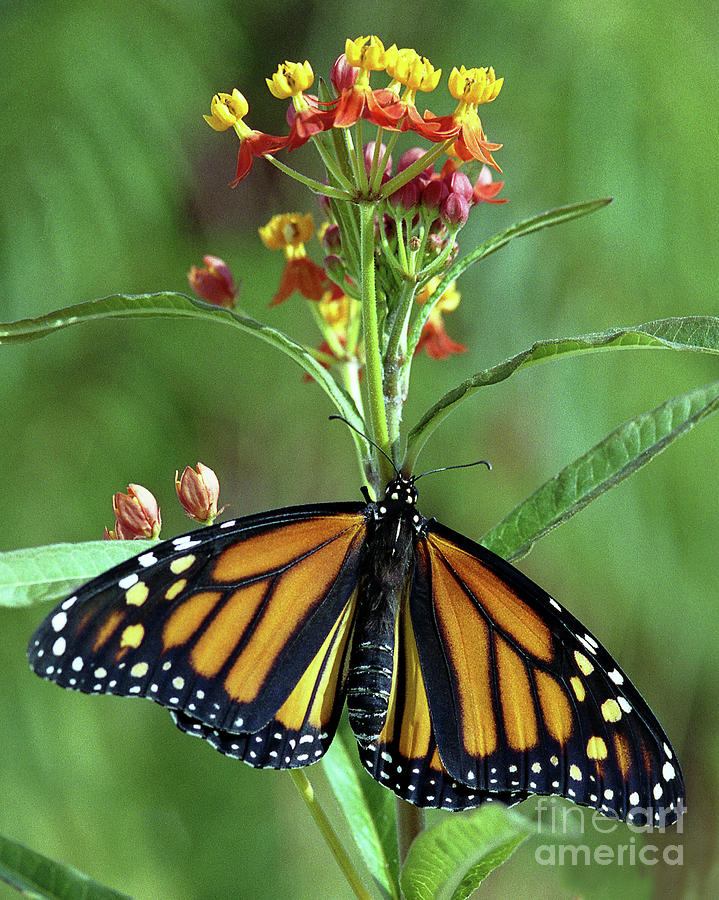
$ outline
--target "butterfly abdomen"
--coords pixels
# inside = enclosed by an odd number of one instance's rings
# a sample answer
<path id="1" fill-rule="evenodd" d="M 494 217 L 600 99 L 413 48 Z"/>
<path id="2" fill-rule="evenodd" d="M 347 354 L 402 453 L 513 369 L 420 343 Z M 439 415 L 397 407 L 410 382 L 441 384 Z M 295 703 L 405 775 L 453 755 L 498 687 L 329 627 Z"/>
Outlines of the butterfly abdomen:
<path id="1" fill-rule="evenodd" d="M 347 684 L 347 703 L 350 724 L 359 743 L 366 746 L 378 738 L 385 724 L 390 699 L 395 657 L 395 632 L 398 604 L 414 563 L 414 528 L 411 522 L 411 514 L 405 503 L 394 503 L 388 508 L 378 503 L 378 517 L 368 525 L 370 531 L 365 550 L 365 564 L 360 566 L 359 603 Z"/>

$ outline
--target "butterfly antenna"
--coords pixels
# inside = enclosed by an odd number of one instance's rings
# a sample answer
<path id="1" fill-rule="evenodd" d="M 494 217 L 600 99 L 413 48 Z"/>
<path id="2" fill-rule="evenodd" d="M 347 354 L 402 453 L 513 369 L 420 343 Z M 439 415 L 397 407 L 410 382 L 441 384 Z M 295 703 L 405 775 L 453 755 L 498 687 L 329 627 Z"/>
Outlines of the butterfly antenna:
<path id="1" fill-rule="evenodd" d="M 479 460 L 474 462 L 463 464 L 459 464 L 442 467 L 426 471 L 415 477 L 413 480 L 415 482 L 426 475 L 444 471 L 475 466 L 480 465 L 484 465 L 490 471 L 492 470 L 492 466 L 490 462 L 486 460 Z"/>
<path id="2" fill-rule="evenodd" d="M 371 439 L 342 416 L 335 414 L 329 416 L 329 420 L 339 420 L 345 423 L 350 428 L 363 438 L 367 442 L 374 447 L 389 461 L 393 468 L 397 477 L 400 477 L 400 472 L 393 460 L 375 441 Z"/>

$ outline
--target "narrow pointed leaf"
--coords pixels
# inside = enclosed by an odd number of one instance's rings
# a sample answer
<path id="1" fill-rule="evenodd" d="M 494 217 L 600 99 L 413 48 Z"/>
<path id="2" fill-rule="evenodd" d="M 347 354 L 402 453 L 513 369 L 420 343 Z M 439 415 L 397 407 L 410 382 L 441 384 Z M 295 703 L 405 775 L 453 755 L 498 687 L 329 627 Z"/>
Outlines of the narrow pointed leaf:
<path id="1" fill-rule="evenodd" d="M 611 202 L 613 198 L 601 198 L 596 200 L 577 203 L 555 208 L 515 224 L 495 235 L 466 255 L 456 260 L 446 271 L 437 287 L 433 292 L 433 296 L 438 300 L 448 287 L 455 280 L 470 266 L 500 249 L 516 238 L 533 233 L 544 228 L 567 222 L 603 208 Z M 411 327 L 408 341 L 408 351 L 410 358 L 419 339 L 422 328 L 426 322 L 434 304 L 427 302 Z"/>
<path id="2" fill-rule="evenodd" d="M 130 900 L 128 895 L 120 893 L 100 884 L 75 869 L 52 860 L 11 839 L 0 836 L 0 881 L 6 883 L 17 890 L 22 896 L 36 900 L 109 900 Z"/>
<path id="3" fill-rule="evenodd" d="M 488 874 L 505 861 L 533 830 L 529 822 L 498 804 L 486 804 L 468 815 L 448 817 L 421 833 L 411 845 L 400 879 L 405 900 L 466 900 Z"/>
<path id="4" fill-rule="evenodd" d="M 521 368 L 555 359 L 564 359 L 582 354 L 618 350 L 655 349 L 719 353 L 719 317 L 707 316 L 663 318 L 636 326 L 624 327 L 578 337 L 538 341 L 529 348 L 496 365 L 478 372 L 447 393 L 425 413 L 409 434 L 406 464 L 411 468 L 424 444 L 432 432 L 458 405 L 484 386 L 497 383 L 509 377 Z"/>
<path id="5" fill-rule="evenodd" d="M 696 424 L 719 408 L 719 380 L 673 398 L 650 411 L 628 420 L 585 454 L 567 466 L 516 507 L 499 523 L 481 538 L 482 544 L 507 559 L 515 559 L 529 552 L 534 541 L 568 519 L 601 494 L 637 470 Z"/>
<path id="6" fill-rule="evenodd" d="M 237 311 L 215 306 L 177 292 L 160 292 L 151 294 L 130 295 L 118 294 L 77 304 L 40 317 L 24 319 L 9 323 L 0 323 L 0 344 L 24 342 L 43 337 L 63 328 L 82 323 L 115 318 L 189 318 L 226 324 L 259 338 L 287 355 L 299 365 L 323 388 L 342 415 L 362 431 L 364 425 L 352 399 L 337 383 L 331 375 L 307 350 L 280 331 Z M 365 454 L 365 444 L 357 437 L 358 445 Z"/>
<path id="7" fill-rule="evenodd" d="M 81 543 L 64 543 L 4 552 L 0 554 L 0 606 L 20 607 L 43 601 L 60 599 L 72 591 L 75 587 L 131 557 L 155 546 L 158 541 L 144 540 L 122 541 L 100 540 Z"/>
<path id="8" fill-rule="evenodd" d="M 356 741 L 345 722 L 339 729 L 331 747 L 323 760 L 323 766 L 333 791 L 346 819 L 356 846 L 382 894 L 388 900 L 398 900 L 399 866 L 398 857 L 394 795 L 371 778 L 361 767 L 356 748 Z"/>

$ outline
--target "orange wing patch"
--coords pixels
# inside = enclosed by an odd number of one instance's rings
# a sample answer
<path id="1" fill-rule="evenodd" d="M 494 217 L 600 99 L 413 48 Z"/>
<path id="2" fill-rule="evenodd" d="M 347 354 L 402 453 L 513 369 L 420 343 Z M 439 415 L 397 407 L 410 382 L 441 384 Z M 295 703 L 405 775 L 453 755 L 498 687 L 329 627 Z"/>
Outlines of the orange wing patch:
<path id="1" fill-rule="evenodd" d="M 434 569 L 440 558 L 446 566 L 454 572 L 485 610 L 497 627 L 508 635 L 528 654 L 542 661 L 549 662 L 554 658 L 554 646 L 550 630 L 540 616 L 504 581 L 494 573 L 477 558 L 435 534 L 431 534 L 428 539 Z"/>
<path id="2" fill-rule="evenodd" d="M 288 555 L 294 561 L 324 544 L 341 537 L 347 537 L 347 544 L 360 528 L 356 514 L 309 519 L 261 532 L 229 547 L 219 555 L 214 565 L 212 574 L 215 582 L 226 583 L 240 582 L 250 578 L 266 576 L 288 566 Z"/>

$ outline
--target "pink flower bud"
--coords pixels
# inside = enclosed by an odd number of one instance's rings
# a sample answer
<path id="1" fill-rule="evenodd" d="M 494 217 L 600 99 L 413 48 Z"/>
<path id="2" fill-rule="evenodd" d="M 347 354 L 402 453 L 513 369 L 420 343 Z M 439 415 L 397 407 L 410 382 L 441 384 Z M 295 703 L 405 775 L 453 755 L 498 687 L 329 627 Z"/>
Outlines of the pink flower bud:
<path id="1" fill-rule="evenodd" d="M 403 153 L 398 162 L 397 167 L 397 173 L 403 171 L 422 157 L 425 156 L 427 151 L 421 147 L 413 147 Z M 422 187 L 431 180 L 435 168 L 430 164 L 416 176 Z"/>
<path id="2" fill-rule="evenodd" d="M 340 228 L 334 223 L 326 228 L 322 236 L 322 245 L 327 254 L 338 254 L 342 249 Z"/>
<path id="3" fill-rule="evenodd" d="M 234 306 L 235 299 L 237 292 L 232 274 L 226 263 L 220 258 L 206 254 L 203 258 L 206 268 L 192 266 L 188 274 L 188 280 L 191 288 L 199 297 L 207 302 L 217 306 L 230 307 Z"/>
<path id="4" fill-rule="evenodd" d="M 473 187 L 469 179 L 465 173 L 458 171 L 454 171 L 447 175 L 444 180 L 450 192 L 461 195 L 468 203 L 472 201 Z"/>
<path id="5" fill-rule="evenodd" d="M 440 214 L 442 219 L 448 226 L 461 227 L 466 223 L 469 212 L 469 204 L 465 197 L 460 194 L 451 192 L 443 202 L 440 208 Z"/>
<path id="6" fill-rule="evenodd" d="M 420 193 L 420 188 L 416 181 L 413 179 L 393 193 L 389 196 L 388 200 L 391 205 L 401 212 L 407 212 L 415 209 L 419 203 Z"/>
<path id="7" fill-rule="evenodd" d="M 156 499 L 152 493 L 141 485 L 130 483 L 128 487 L 128 494 L 116 493 L 113 498 L 113 508 L 116 519 L 115 538 L 122 539 L 158 538 L 161 526 L 161 516 L 159 507 Z"/>
<path id="8" fill-rule="evenodd" d="M 198 462 L 195 470 L 187 466 L 178 480 L 178 472 L 174 473 L 177 496 L 189 517 L 206 524 L 211 524 L 218 514 L 219 482 L 215 473 L 212 469 Z"/>
<path id="9" fill-rule="evenodd" d="M 338 94 L 352 87 L 355 83 L 359 73 L 359 69 L 350 65 L 344 53 L 336 59 L 331 69 L 330 76 L 331 82 Z"/>
<path id="10" fill-rule="evenodd" d="M 449 190 L 445 182 L 439 179 L 434 179 L 424 186 L 422 193 L 422 203 L 426 208 L 434 210 L 439 208 L 448 195 Z"/>

